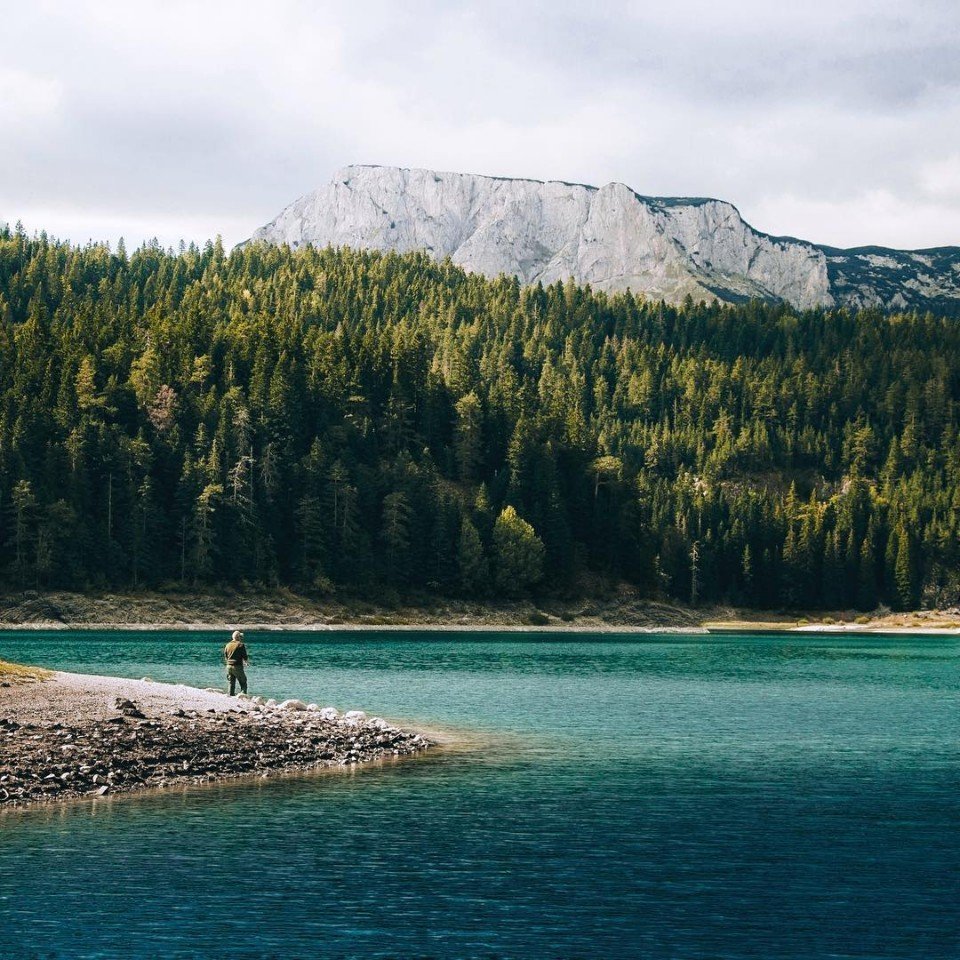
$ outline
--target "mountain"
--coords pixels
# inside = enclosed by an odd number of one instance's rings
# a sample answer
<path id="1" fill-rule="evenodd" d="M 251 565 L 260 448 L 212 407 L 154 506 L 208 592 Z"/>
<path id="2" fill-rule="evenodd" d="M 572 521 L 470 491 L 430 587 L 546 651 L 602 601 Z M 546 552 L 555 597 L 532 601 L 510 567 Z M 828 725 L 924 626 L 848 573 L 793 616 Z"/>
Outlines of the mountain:
<path id="1" fill-rule="evenodd" d="M 837 249 L 787 237 L 773 237 L 751 228 L 729 202 L 704 198 L 659 198 L 642 196 L 620 182 L 603 187 L 354 164 L 339 170 L 330 183 L 294 202 L 269 223 L 255 232 L 252 239 L 293 246 L 345 246 L 402 252 L 421 250 L 487 276 L 514 275 L 527 284 L 572 280 L 605 291 L 633 290 L 650 298 L 678 302 L 685 298 L 738 302 L 753 298 L 788 302 L 799 308 L 844 306 L 960 311 L 960 247 L 944 247 L 909 252 L 876 247 Z"/>

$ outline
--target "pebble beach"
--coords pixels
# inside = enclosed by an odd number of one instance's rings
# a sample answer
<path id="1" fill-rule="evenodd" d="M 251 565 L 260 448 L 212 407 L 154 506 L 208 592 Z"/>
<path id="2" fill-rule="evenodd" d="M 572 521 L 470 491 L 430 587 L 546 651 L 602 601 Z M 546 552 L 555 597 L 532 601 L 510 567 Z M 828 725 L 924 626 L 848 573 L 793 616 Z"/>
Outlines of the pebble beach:
<path id="1" fill-rule="evenodd" d="M 419 753 L 432 745 L 422 734 L 403 730 L 360 711 L 345 712 L 293 699 L 280 702 L 258 698 L 231 697 L 222 692 L 166 683 L 56 672 L 40 678 L 0 684 L 0 805 L 13 806 L 111 794 L 289 771 L 341 767 Z"/>

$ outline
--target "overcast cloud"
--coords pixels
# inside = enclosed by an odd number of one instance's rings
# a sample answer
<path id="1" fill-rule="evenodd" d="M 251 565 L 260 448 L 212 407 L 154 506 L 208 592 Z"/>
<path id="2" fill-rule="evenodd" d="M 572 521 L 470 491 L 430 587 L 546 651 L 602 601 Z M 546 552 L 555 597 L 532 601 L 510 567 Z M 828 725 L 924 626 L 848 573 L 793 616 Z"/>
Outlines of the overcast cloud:
<path id="1" fill-rule="evenodd" d="M 642 194 L 715 196 L 731 200 L 758 229 L 840 246 L 874 243 L 902 247 L 960 244 L 960 4 L 954 0 L 811 0 L 779 4 L 766 0 L 661 0 L 657 2 L 360 2 L 351 4 L 281 0 L 260 3 L 115 0 L 0 1 L 0 218 L 78 242 L 125 237 L 129 247 L 155 236 L 167 245 L 220 235 L 235 243 L 348 163 L 374 163 L 594 183 L 622 180 Z"/>

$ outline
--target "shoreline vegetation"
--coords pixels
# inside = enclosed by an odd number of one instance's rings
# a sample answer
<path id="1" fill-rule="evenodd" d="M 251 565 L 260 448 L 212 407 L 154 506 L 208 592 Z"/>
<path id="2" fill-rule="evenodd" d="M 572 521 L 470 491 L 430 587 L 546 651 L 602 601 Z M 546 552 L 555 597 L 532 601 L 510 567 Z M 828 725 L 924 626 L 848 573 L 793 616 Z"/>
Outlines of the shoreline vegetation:
<path id="1" fill-rule="evenodd" d="M 279 703 L 261 698 L 234 698 L 213 689 L 202 690 L 185 685 L 48 671 L 0 661 L 0 738 L 4 743 L 0 762 L 0 809 L 71 799 L 103 797 L 154 789 L 269 776 L 273 774 L 341 768 L 419 754 L 440 740 L 402 729 L 359 711 L 345 712 L 292 699 Z"/>
<path id="2" fill-rule="evenodd" d="M 395 630 L 460 631 L 693 633 L 838 632 L 960 634 L 960 609 L 891 612 L 884 607 L 867 614 L 857 611 L 777 612 L 717 606 L 691 607 L 641 599 L 631 593 L 595 600 L 506 601 L 494 603 L 436 600 L 389 606 L 358 600 L 320 600 L 286 591 L 220 591 L 181 593 L 113 593 L 91 594 L 29 591 L 0 597 L 0 632 L 14 630 L 131 630 L 228 631 L 238 626 L 255 631 L 386 631 Z"/>

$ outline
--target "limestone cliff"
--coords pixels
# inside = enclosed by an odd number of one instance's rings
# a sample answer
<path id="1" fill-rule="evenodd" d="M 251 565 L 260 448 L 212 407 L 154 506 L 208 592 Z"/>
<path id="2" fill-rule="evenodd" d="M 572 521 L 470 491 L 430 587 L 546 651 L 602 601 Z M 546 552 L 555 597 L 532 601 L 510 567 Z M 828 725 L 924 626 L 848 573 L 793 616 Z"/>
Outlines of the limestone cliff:
<path id="1" fill-rule="evenodd" d="M 349 166 L 339 171 L 330 183 L 292 203 L 273 221 L 255 232 L 252 239 L 276 243 L 345 246 L 402 252 L 420 250 L 488 276 L 513 275 L 525 283 L 573 280 L 607 291 L 632 290 L 649 298 L 678 302 L 690 293 L 695 299 L 742 300 L 752 298 L 786 301 L 800 308 L 834 305 L 960 309 L 960 248 L 908 252 L 871 248 L 842 251 L 787 237 L 771 237 L 752 228 L 729 202 L 700 198 L 654 198 L 640 195 L 621 183 L 601 187 L 374 166 Z"/>

